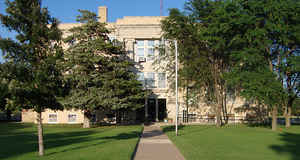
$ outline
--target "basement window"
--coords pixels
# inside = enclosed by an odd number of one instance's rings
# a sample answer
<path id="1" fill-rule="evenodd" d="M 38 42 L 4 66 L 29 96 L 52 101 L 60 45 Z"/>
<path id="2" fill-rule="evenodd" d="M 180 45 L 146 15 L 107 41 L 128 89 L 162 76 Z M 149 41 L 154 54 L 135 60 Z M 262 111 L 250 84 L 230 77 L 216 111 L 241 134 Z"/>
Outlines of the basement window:
<path id="1" fill-rule="evenodd" d="M 68 117 L 68 121 L 69 123 L 73 123 L 76 122 L 77 116 L 76 114 L 69 114 Z"/>
<path id="2" fill-rule="evenodd" d="M 48 123 L 57 123 L 58 122 L 57 119 L 57 114 L 56 113 L 52 113 L 48 115 Z"/>

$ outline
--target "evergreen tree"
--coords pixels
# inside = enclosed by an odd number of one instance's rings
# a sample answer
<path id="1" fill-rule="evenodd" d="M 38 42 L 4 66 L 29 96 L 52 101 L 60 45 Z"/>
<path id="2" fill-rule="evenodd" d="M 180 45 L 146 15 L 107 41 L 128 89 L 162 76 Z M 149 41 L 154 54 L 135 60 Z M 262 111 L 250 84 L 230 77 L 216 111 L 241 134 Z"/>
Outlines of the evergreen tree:
<path id="1" fill-rule="evenodd" d="M 5 78 L 7 77 L 8 65 L 4 63 L 5 64 L 1 64 L 0 62 L 0 110 L 4 111 L 6 114 L 7 119 L 10 120 L 12 111 L 16 110 L 16 108 L 15 107 L 11 105 L 11 100 L 10 102 L 11 94 L 9 92 L 9 80 Z"/>
<path id="2" fill-rule="evenodd" d="M 69 30 L 70 35 L 64 40 L 69 46 L 66 52 L 65 57 L 66 74 L 65 75 L 66 79 L 70 82 L 70 94 L 66 99 L 64 103 L 67 107 L 80 109 L 84 111 L 84 128 L 90 128 L 90 120 L 93 112 L 97 110 L 108 111 L 115 111 L 121 109 L 134 109 L 142 107 L 140 99 L 144 99 L 145 94 L 139 81 L 136 80 L 136 75 L 131 70 L 133 69 L 133 65 L 126 56 L 126 52 L 122 48 L 122 46 L 116 45 L 119 42 L 112 43 L 109 39 L 108 34 L 110 33 L 103 23 L 98 22 L 96 14 L 90 12 L 85 10 L 80 10 L 81 15 L 77 17 L 78 22 L 81 22 L 80 26 L 73 28 Z"/>
<path id="3" fill-rule="evenodd" d="M 6 65 L 6 71 L 4 75 L 5 79 L 8 80 L 8 88 L 10 95 L 10 103 L 23 109 L 30 109 L 37 112 L 39 151 L 40 156 L 44 155 L 44 153 L 42 119 L 42 112 L 46 109 L 54 109 L 52 110 L 62 109 L 62 105 L 58 102 L 58 98 L 62 93 L 62 87 L 63 83 L 60 69 L 57 62 L 62 58 L 62 48 L 60 47 L 61 33 L 57 27 L 58 21 L 50 16 L 47 9 L 41 7 L 41 0 L 17 0 L 11 1 L 7 0 L 6 3 L 7 6 L 6 11 L 7 14 L 0 14 L 0 20 L 5 27 L 9 30 L 17 33 L 15 40 L 9 38 L 0 40 L 0 46 L 7 62 Z"/>

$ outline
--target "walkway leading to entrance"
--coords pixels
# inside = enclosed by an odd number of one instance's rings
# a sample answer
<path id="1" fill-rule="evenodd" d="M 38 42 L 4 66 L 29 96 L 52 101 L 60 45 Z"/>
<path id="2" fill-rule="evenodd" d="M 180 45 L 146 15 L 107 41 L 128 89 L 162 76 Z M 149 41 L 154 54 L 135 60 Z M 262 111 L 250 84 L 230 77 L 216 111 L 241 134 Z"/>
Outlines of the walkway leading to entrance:
<path id="1" fill-rule="evenodd" d="M 175 146 L 162 131 L 159 126 L 151 125 L 149 126 L 145 126 L 144 129 L 142 136 L 138 145 L 137 151 L 134 160 L 184 160 L 184 158 L 177 148 Z"/>

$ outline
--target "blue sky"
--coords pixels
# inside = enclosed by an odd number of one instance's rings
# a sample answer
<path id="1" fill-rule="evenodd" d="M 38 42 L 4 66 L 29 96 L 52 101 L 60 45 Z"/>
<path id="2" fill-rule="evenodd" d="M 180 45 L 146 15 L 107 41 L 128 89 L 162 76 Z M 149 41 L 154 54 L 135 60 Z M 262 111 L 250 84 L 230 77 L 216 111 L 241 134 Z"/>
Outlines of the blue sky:
<path id="1" fill-rule="evenodd" d="M 160 0 L 42 0 L 43 6 L 47 7 L 50 12 L 50 14 L 58 19 L 63 23 L 71 23 L 76 22 L 76 17 L 78 14 L 78 9 L 84 9 L 92 11 L 97 13 L 98 6 L 108 6 L 108 22 L 115 22 L 117 18 L 121 18 L 125 16 L 160 16 Z M 188 0 L 163 0 L 163 4 L 164 8 L 163 12 L 164 16 L 168 16 L 168 8 L 176 8 L 183 9 L 184 3 Z M 0 24 L 0 33 L 1 37 L 12 37 L 15 35 L 9 32 L 4 28 Z M 0 0 L 0 13 L 5 13 L 5 0 Z M 0 61 L 2 61 L 2 57 L 0 54 Z"/>

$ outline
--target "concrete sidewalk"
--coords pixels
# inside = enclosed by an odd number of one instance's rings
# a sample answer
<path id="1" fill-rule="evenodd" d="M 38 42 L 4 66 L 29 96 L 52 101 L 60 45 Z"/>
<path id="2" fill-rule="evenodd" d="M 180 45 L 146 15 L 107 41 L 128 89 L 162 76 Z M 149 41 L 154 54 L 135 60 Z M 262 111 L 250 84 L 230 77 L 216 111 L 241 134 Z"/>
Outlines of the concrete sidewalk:
<path id="1" fill-rule="evenodd" d="M 145 126 L 144 129 L 143 133 L 137 148 L 136 154 L 134 160 L 184 160 L 184 158 L 177 148 L 175 146 L 162 131 L 159 126 L 152 125 L 150 126 Z"/>

